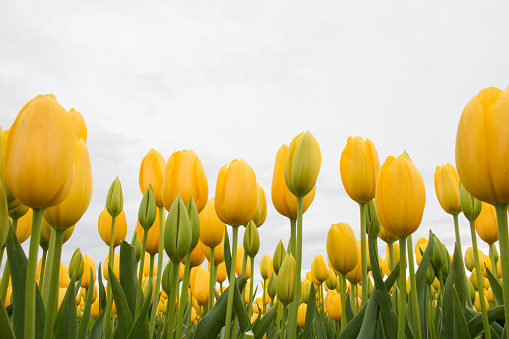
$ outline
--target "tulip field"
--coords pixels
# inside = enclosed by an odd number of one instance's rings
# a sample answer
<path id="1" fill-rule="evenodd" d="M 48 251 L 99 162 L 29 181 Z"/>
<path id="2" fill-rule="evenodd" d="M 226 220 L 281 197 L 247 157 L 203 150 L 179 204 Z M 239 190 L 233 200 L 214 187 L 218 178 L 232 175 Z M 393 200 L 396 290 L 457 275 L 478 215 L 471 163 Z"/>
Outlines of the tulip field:
<path id="1" fill-rule="evenodd" d="M 509 89 L 484 88 L 467 103 L 457 125 L 455 163 L 435 167 L 435 197 L 455 228 L 455 247 L 449 250 L 431 230 L 427 238 L 413 239 L 412 235 L 421 226 L 426 200 L 424 180 L 407 152 L 380 162 L 375 145 L 368 138 L 350 137 L 341 153 L 339 170 L 344 190 L 359 207 L 360 240 L 356 238 L 351 226 L 342 222 L 332 224 L 322 243 L 328 256 L 316 255 L 310 267 L 303 267 L 303 230 L 306 226 L 305 212 L 313 202 L 322 159 L 318 142 L 310 131 L 302 132 L 276 151 L 270 202 L 249 163 L 237 158 L 219 169 L 214 192 L 209 192 L 207 176 L 200 160 L 192 150 L 174 151 L 167 160 L 153 148 L 140 160 L 139 185 L 143 197 L 139 203 L 136 231 L 128 235 L 121 179 L 117 177 L 110 185 L 103 211 L 97 216 L 99 236 L 110 249 L 106 258 L 92 258 L 77 248 L 71 258 L 62 258 L 62 248 L 91 203 L 93 181 L 85 120 L 80 112 L 62 107 L 53 95 L 39 95 L 23 106 L 13 124 L 0 130 L 0 271 L 0 338 L 131 338 L 292 338 L 506 338 L 509 325 L 509 235 L 508 231 L 509 167 Z M 277 212 L 288 219 L 288 231 L 270 255 L 258 255 L 261 239 L 258 229 L 267 219 L 267 203 L 272 203 Z M 472 247 L 462 247 L 458 223 L 463 216 L 469 221 Z M 478 249 L 479 240 L 490 246 L 487 255 Z M 379 254 L 379 239 L 386 244 L 385 257 Z M 20 245 L 28 240 L 28 254 Z M 255 280 L 255 272 L 259 272 L 262 280 Z M 239 227 L 246 228 L 240 239 Z"/>

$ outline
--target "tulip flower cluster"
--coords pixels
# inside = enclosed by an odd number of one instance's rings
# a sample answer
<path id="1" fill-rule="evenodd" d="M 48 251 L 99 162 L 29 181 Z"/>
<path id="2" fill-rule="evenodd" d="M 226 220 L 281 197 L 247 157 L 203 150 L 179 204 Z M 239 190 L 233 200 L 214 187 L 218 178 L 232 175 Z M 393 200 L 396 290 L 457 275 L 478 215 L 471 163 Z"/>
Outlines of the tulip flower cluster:
<path id="1" fill-rule="evenodd" d="M 508 229 L 509 173 L 509 89 L 486 88 L 468 102 L 460 118 L 456 138 L 456 169 L 451 163 L 436 167 L 434 184 L 437 200 L 445 212 L 453 216 L 456 243 L 451 253 L 433 232 L 413 243 L 412 235 L 420 227 L 426 202 L 425 181 L 407 153 L 387 157 L 381 165 L 374 142 L 360 137 L 349 137 L 340 156 L 339 174 L 346 193 L 360 207 L 359 240 L 348 223 L 331 219 L 327 237 L 322 240 L 327 257 L 316 255 L 310 267 L 304 267 L 302 258 L 304 215 L 314 201 L 321 164 L 320 144 L 309 131 L 300 134 L 276 152 L 270 198 L 275 209 L 290 221 L 286 239 L 281 239 L 272 253 L 260 253 L 260 230 L 267 218 L 267 196 L 252 167 L 242 159 L 235 159 L 218 170 L 214 194 L 211 198 L 203 164 L 192 150 L 175 151 L 166 159 L 152 148 L 140 162 L 139 185 L 142 196 L 130 244 L 126 240 L 129 222 L 124 211 L 124 196 L 120 178 L 114 179 L 105 198 L 104 210 L 98 215 L 98 235 L 109 248 L 108 257 L 94 259 L 77 248 L 71 258 L 61 258 L 63 244 L 69 239 L 90 205 L 93 183 L 84 116 L 74 109 L 65 110 L 52 95 L 40 95 L 26 103 L 8 130 L 0 129 L 0 263 L 4 266 L 0 282 L 0 326 L 2 337 L 15 338 L 252 338 L 373 338 L 502 337 L 509 322 L 509 234 Z M 473 244 L 462 255 L 459 214 L 468 220 Z M 479 249 L 477 236 L 490 247 L 488 256 Z M 30 238 L 28 258 L 20 244 Z M 385 257 L 379 252 L 378 243 L 386 243 Z M 239 227 L 245 228 L 239 244 Z M 257 267 L 262 281 L 255 281 Z"/>

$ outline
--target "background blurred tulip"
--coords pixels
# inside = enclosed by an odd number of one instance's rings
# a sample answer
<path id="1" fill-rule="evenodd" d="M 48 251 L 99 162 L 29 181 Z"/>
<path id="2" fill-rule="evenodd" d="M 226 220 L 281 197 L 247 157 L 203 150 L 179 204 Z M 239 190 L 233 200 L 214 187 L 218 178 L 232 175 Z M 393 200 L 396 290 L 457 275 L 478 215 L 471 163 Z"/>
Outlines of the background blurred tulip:
<path id="1" fill-rule="evenodd" d="M 265 222 L 267 215 L 267 205 L 265 193 L 263 189 L 259 183 L 257 181 L 257 206 L 255 214 L 252 220 L 254 220 L 253 221 L 257 227 L 259 227 Z"/>
<path id="2" fill-rule="evenodd" d="M 333 224 L 329 230 L 326 245 L 327 254 L 334 269 L 342 274 L 346 274 L 356 267 L 358 259 L 357 240 L 352 230 L 348 224 L 344 223 L 340 223 L 336 224 Z"/>
<path id="3" fill-rule="evenodd" d="M 242 245 L 238 247 L 236 255 L 236 270 L 237 276 L 240 276 L 242 273 L 243 258 L 244 254 L 244 249 L 243 245 Z M 248 279 L 251 277 L 251 261 L 249 255 L 247 258 L 246 267 L 246 271 L 245 278 Z"/>
<path id="4" fill-rule="evenodd" d="M 444 164 L 446 165 L 437 166 L 436 171 L 434 176 L 435 190 L 438 200 L 445 212 L 454 215 L 461 212 L 460 197 L 460 185 L 458 176 L 455 168 L 450 164 Z"/>
<path id="5" fill-rule="evenodd" d="M 221 242 L 219 245 L 215 247 L 214 254 L 214 264 L 217 265 L 223 262 L 224 262 L 224 234 L 223 232 L 223 237 Z M 200 245 L 204 254 L 208 261 L 210 261 L 211 249 L 200 241 Z"/>
<path id="6" fill-rule="evenodd" d="M 18 219 L 16 231 L 16 235 L 20 244 L 21 244 L 29 238 L 31 234 L 32 228 L 33 211 L 32 209 L 28 209 L 28 211 L 24 216 L 19 219 Z M 49 243 L 49 234 L 47 238 L 47 239 Z"/>
<path id="7" fill-rule="evenodd" d="M 201 265 L 205 259 L 205 255 L 202 249 L 202 247 L 200 243 L 192 250 L 191 254 L 190 267 L 196 267 Z M 185 258 L 183 258 L 181 263 L 185 263 Z"/>
<path id="8" fill-rule="evenodd" d="M 200 239 L 202 244 L 208 247 L 215 247 L 221 244 L 224 238 L 225 223 L 220 220 L 217 216 L 215 209 L 215 198 L 210 198 L 207 202 L 203 210 L 199 213 L 200 227 Z"/>
<path id="9" fill-rule="evenodd" d="M 204 266 L 199 266 L 196 275 L 194 283 L 194 296 L 199 304 L 203 306 L 207 304 L 209 297 L 209 272 Z"/>
<path id="10" fill-rule="evenodd" d="M 118 280 L 119 278 L 119 270 L 120 260 L 120 256 L 118 253 L 114 253 L 113 265 L 112 268 L 114 273 L 117 278 Z M 103 263 L 103 276 L 106 280 L 110 280 L 108 278 L 108 271 L 109 271 L 108 267 L 109 259 L 109 255 L 107 255 Z"/>
<path id="11" fill-rule="evenodd" d="M 271 259 L 269 255 L 265 255 L 261 258 L 260 263 L 260 271 L 262 278 L 266 280 L 267 279 L 269 278 L 272 272 L 272 266 Z"/>
<path id="12" fill-rule="evenodd" d="M 298 311 L 297 323 L 300 328 L 304 328 L 305 320 L 306 318 L 307 304 L 303 303 L 299 306 Z"/>
<path id="13" fill-rule="evenodd" d="M 497 218 L 495 209 L 492 205 L 482 202 L 482 208 L 480 213 L 477 219 L 475 219 L 475 228 L 480 238 L 486 243 L 491 244 L 498 241 L 498 237 Z"/>
<path id="14" fill-rule="evenodd" d="M 148 152 L 143 159 L 140 167 L 139 178 L 139 182 L 140 190 L 143 195 L 151 184 L 153 191 L 157 206 L 163 206 L 162 202 L 161 191 L 164 171 L 166 164 L 165 160 L 159 152 L 152 148 Z"/>
<path id="15" fill-rule="evenodd" d="M 81 283 L 81 287 L 84 288 L 88 288 L 94 284 L 96 276 L 95 264 L 93 260 L 90 256 L 86 255 L 83 257 L 84 261 L 84 271 Z M 90 277 L 90 268 L 92 269 L 93 275 L 94 276 Z"/>
<path id="16" fill-rule="evenodd" d="M 105 207 L 99 216 L 98 223 L 98 230 L 101 238 L 109 247 L 111 232 L 112 218 L 107 211 Z M 125 240 L 127 232 L 127 224 L 126 219 L 125 212 L 124 210 L 116 217 L 114 235 L 114 248 L 120 245 L 121 241 Z"/>

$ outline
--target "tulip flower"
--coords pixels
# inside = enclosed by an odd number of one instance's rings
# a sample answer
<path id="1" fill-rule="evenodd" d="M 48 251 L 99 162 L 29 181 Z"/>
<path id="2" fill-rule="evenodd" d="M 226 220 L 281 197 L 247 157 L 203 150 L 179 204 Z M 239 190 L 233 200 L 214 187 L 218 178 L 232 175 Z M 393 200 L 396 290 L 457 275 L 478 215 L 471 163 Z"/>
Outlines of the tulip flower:
<path id="1" fill-rule="evenodd" d="M 207 304 L 209 299 L 209 277 L 210 275 L 208 270 L 204 266 L 199 266 L 197 271 L 195 280 L 194 285 L 194 290 L 193 294 L 197 301 L 199 305 L 203 306 Z"/>
<path id="2" fill-rule="evenodd" d="M 221 284 L 225 281 L 227 277 L 227 273 L 226 268 L 224 261 L 217 266 L 216 281 L 217 282 Z"/>
<path id="3" fill-rule="evenodd" d="M 306 318 L 307 304 L 303 303 L 299 305 L 298 312 L 297 323 L 300 328 L 304 328 L 305 320 Z"/>
<path id="4" fill-rule="evenodd" d="M 335 291 L 330 289 L 327 293 L 325 300 L 325 309 L 327 314 L 331 319 L 335 321 L 339 321 L 341 319 L 342 311 L 341 302 L 341 298 L 339 294 Z"/>
<path id="5" fill-rule="evenodd" d="M 87 127 L 85 123 L 83 115 L 79 112 L 77 111 L 73 108 L 72 107 L 69 111 L 69 115 L 71 116 L 73 122 L 75 134 L 75 135 L 78 140 L 82 139 L 86 144 L 87 138 Z"/>
<path id="6" fill-rule="evenodd" d="M 197 245 L 191 252 L 190 263 L 189 265 L 192 269 L 192 267 L 197 267 L 201 265 L 205 259 L 205 255 L 202 249 L 203 247 L 199 241 L 198 247 Z M 183 258 L 181 262 L 185 264 L 185 258 Z"/>
<path id="7" fill-rule="evenodd" d="M 99 216 L 98 223 L 98 228 L 99 234 L 102 240 L 108 245 L 110 244 L 110 238 L 111 230 L 112 218 L 107 211 L 105 207 Z M 123 209 L 119 216 L 116 217 L 115 227 L 114 234 L 113 246 L 116 247 L 120 245 L 121 241 L 125 240 L 127 232 L 127 223 L 125 213 Z"/>
<path id="8" fill-rule="evenodd" d="M 214 265 L 218 265 L 223 262 L 224 262 L 224 230 L 223 232 L 223 236 L 222 240 L 220 244 L 214 248 L 214 257 L 212 260 L 211 252 L 211 248 L 203 244 L 203 243 L 200 239 L 200 245 L 205 256 L 210 263 L 213 259 Z"/>
<path id="9" fill-rule="evenodd" d="M 31 234 L 32 228 L 33 210 L 29 209 L 27 213 L 23 216 L 17 220 L 16 233 L 17 238 L 20 243 L 21 244 L 29 238 Z M 49 241 L 49 235 L 47 240 Z M 14 222 L 13 225 L 14 227 Z"/>
<path id="10" fill-rule="evenodd" d="M 140 167 L 139 178 L 139 182 L 140 190 L 143 195 L 151 184 L 153 191 L 157 206 L 163 206 L 162 201 L 161 194 L 161 190 L 163 179 L 163 175 L 166 164 L 165 160 L 159 152 L 152 148 L 149 151 L 143 159 Z"/>
<path id="11" fill-rule="evenodd" d="M 269 255 L 264 255 L 260 261 L 260 272 L 263 279 L 265 280 L 269 279 L 270 276 L 272 272 L 272 266 L 271 259 Z"/>
<path id="12" fill-rule="evenodd" d="M 114 253 L 113 265 L 112 268 L 117 279 L 119 279 L 119 264 L 120 256 L 118 253 Z M 108 254 L 106 258 L 104 261 L 105 264 L 103 270 L 103 276 L 106 280 L 110 280 L 108 278 L 108 265 L 106 265 L 110 262 L 109 260 L 109 256 Z"/>
<path id="13" fill-rule="evenodd" d="M 498 241 L 498 233 L 495 206 L 482 202 L 482 208 L 480 213 L 478 217 L 475 221 L 475 228 L 480 238 L 486 243 L 491 244 Z"/>
<path id="14" fill-rule="evenodd" d="M 260 227 L 265 221 L 267 216 L 267 207 L 266 196 L 264 191 L 260 184 L 257 181 L 257 206 L 255 214 L 252 219 L 256 226 L 256 227 Z"/>
<path id="15" fill-rule="evenodd" d="M 84 257 L 83 255 L 84 265 L 84 271 L 81 282 L 81 287 L 83 288 L 87 288 L 87 289 L 94 284 L 96 277 L 95 264 L 93 260 L 90 256 L 86 255 Z M 90 277 L 90 269 L 92 269 L 93 275 L 94 276 Z"/>
<path id="16" fill-rule="evenodd" d="M 215 198 L 210 198 L 207 202 L 203 210 L 199 213 L 200 227 L 200 239 L 202 244 L 210 248 L 214 248 L 219 245 L 220 245 L 224 238 L 225 223 L 220 220 L 217 216 L 215 209 Z"/>
<path id="17" fill-rule="evenodd" d="M 154 255 L 159 253 L 159 237 L 160 237 L 158 225 L 159 225 L 159 215 L 156 213 L 156 217 L 152 225 L 149 229 L 147 233 L 147 238 L 145 251 L 149 253 Z M 138 220 L 136 230 L 138 241 L 143 242 L 144 230 Z M 166 223 L 166 218 L 164 218 L 162 223 Z"/>
<path id="18" fill-rule="evenodd" d="M 460 188 L 459 179 L 455 168 L 449 164 L 444 164 L 446 165 L 437 166 L 434 177 L 435 183 L 435 191 L 439 202 L 443 209 L 449 214 L 455 215 L 461 213 L 460 196 Z"/>
<path id="19" fill-rule="evenodd" d="M 357 252 L 357 241 L 353 232 L 349 225 L 345 223 L 339 223 L 337 224 L 333 224 L 329 230 L 327 238 L 327 253 L 333 268 L 344 275 L 354 269 L 358 261 Z"/>

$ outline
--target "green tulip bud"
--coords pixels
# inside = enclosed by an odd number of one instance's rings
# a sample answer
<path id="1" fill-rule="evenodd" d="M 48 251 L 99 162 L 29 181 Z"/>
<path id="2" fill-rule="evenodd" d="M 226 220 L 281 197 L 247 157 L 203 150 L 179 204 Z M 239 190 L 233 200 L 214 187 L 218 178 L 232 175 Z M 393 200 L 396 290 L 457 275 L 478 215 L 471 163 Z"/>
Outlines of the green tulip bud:
<path id="1" fill-rule="evenodd" d="M 120 181 L 118 177 L 117 177 L 111 185 L 107 196 L 106 207 L 108 212 L 112 217 L 116 217 L 120 214 L 123 209 L 123 196 L 122 189 Z"/>
<path id="2" fill-rule="evenodd" d="M 333 290 L 336 289 L 337 285 L 337 278 L 335 272 L 331 269 L 329 267 L 329 275 L 326 281 L 325 280 L 326 285 L 329 290 Z"/>
<path id="3" fill-rule="evenodd" d="M 296 264 L 295 260 L 292 255 L 287 253 L 281 265 L 277 281 L 277 292 L 278 300 L 284 304 L 288 304 L 293 301 L 294 291 L 294 284 L 295 276 Z"/>
<path id="4" fill-rule="evenodd" d="M 440 271 L 441 268 L 444 264 L 444 258 L 442 254 L 442 247 L 441 243 L 435 235 L 433 235 L 434 239 L 434 246 L 432 255 L 431 260 L 431 262 L 435 270 L 436 271 Z"/>
<path id="5" fill-rule="evenodd" d="M 433 267 L 433 265 L 428 265 L 428 268 L 426 272 L 425 280 L 427 285 L 430 286 L 431 286 L 435 278 L 435 271 Z"/>
<path id="6" fill-rule="evenodd" d="M 8 203 L 9 216 L 13 219 L 18 219 L 25 215 L 28 211 L 29 208 L 21 203 L 19 200 L 15 199 L 12 202 Z"/>
<path id="7" fill-rule="evenodd" d="M 75 271 L 76 276 L 76 280 L 80 280 L 83 275 L 84 271 L 84 260 L 81 252 L 79 248 L 77 248 L 73 254 L 68 269 L 69 276 L 71 279 L 73 274 Z"/>
<path id="8" fill-rule="evenodd" d="M 280 241 L 277 246 L 273 256 L 273 269 L 277 276 L 279 273 L 279 271 L 283 261 L 286 255 L 286 250 L 281 240 Z"/>
<path id="9" fill-rule="evenodd" d="M 475 221 L 479 215 L 481 211 L 482 207 L 482 202 L 471 195 L 464 187 L 460 182 L 460 204 L 464 214 L 466 218 L 470 221 Z"/>
<path id="10" fill-rule="evenodd" d="M 306 280 L 302 281 L 301 288 L 301 303 L 303 303 L 307 304 L 309 297 L 310 289 L 312 288 L 312 284 L 309 280 L 305 279 Z"/>
<path id="11" fill-rule="evenodd" d="M 374 200 L 372 200 L 367 203 L 367 207 L 369 224 L 368 230 L 369 234 L 375 237 L 375 238 L 378 237 L 381 227 L 381 225 L 378 219 L 376 212 L 376 208 Z"/>
<path id="12" fill-rule="evenodd" d="M 168 213 L 164 234 L 164 247 L 169 257 L 172 262 L 179 262 L 186 256 L 190 249 L 192 240 L 192 227 L 188 212 L 180 194 L 174 201 Z"/>
<path id="13" fill-rule="evenodd" d="M 8 212 L 7 201 L 6 195 L 4 189 L 3 185 L 0 181 L 0 248 L 2 248 L 5 244 L 10 226 L 8 225 L 10 224 Z"/>
<path id="14" fill-rule="evenodd" d="M 250 258 L 254 258 L 259 250 L 260 244 L 260 240 L 259 235 L 256 224 L 251 220 L 247 225 L 243 240 L 244 249 L 247 254 Z"/>
<path id="15" fill-rule="evenodd" d="M 138 263 L 141 259 L 142 251 L 142 245 L 138 239 L 137 240 L 136 232 L 133 234 L 135 235 L 134 244 L 136 260 Z"/>
<path id="16" fill-rule="evenodd" d="M 170 295 L 170 291 L 171 283 L 170 281 L 171 279 L 170 275 L 171 265 L 169 262 L 165 267 L 163 272 L 161 281 L 162 287 L 166 294 L 169 295 Z"/>
<path id="17" fill-rule="evenodd" d="M 40 242 L 40 246 L 43 250 L 47 250 L 49 246 L 49 242 L 48 241 L 43 235 L 42 231 L 41 230 Z"/>
<path id="18" fill-rule="evenodd" d="M 147 190 L 146 190 L 139 207 L 138 215 L 138 219 L 140 224 L 144 230 L 148 231 L 152 227 L 154 223 L 156 218 L 157 210 L 156 202 L 151 185 L 150 184 Z"/>
<path id="19" fill-rule="evenodd" d="M 198 243 L 200 236 L 200 226 L 199 213 L 195 202 L 192 196 L 191 195 L 188 205 L 186 206 L 191 224 L 192 233 L 192 237 L 190 251 L 194 250 L 194 249 Z"/>
<path id="20" fill-rule="evenodd" d="M 471 281 L 469 280 L 471 279 L 466 279 L 469 290 L 470 296 L 473 304 L 475 300 L 475 290 L 473 285 Z"/>
<path id="21" fill-rule="evenodd" d="M 444 264 L 441 268 L 441 271 L 443 275 L 447 277 L 449 274 L 451 266 L 451 259 L 448 251 L 446 247 L 442 244 L 442 255 L 444 259 Z"/>
<path id="22" fill-rule="evenodd" d="M 277 293 L 277 277 L 274 271 L 273 271 L 268 281 L 267 288 L 267 292 L 271 299 L 274 299 Z"/>

